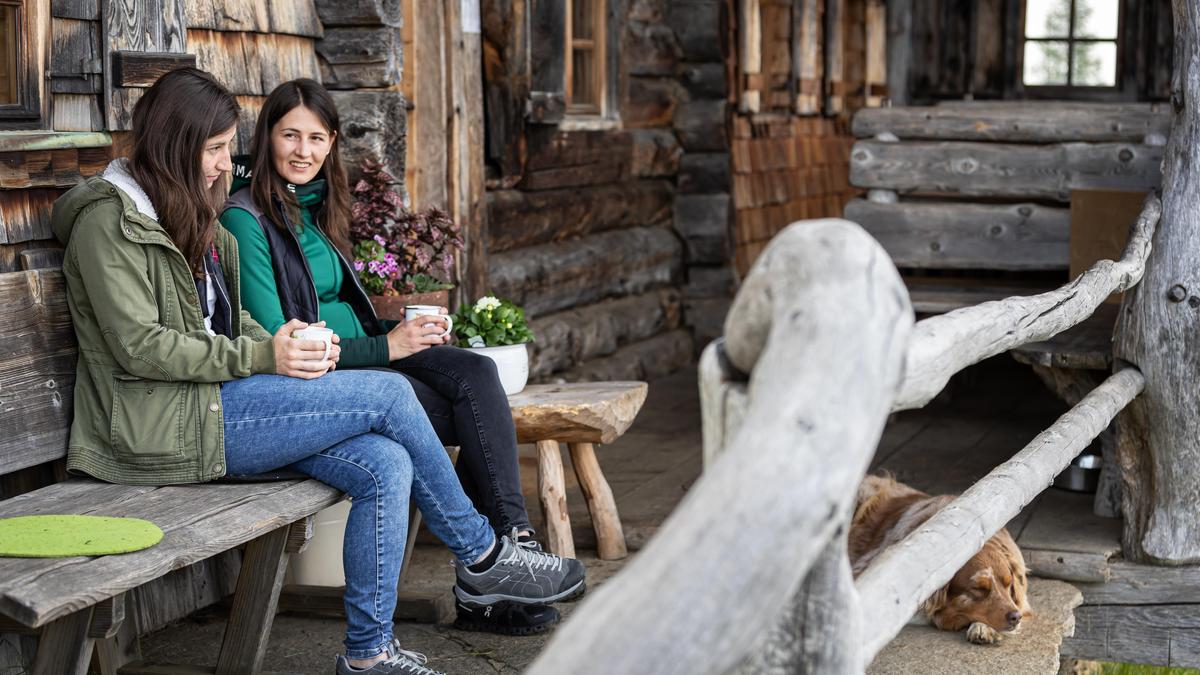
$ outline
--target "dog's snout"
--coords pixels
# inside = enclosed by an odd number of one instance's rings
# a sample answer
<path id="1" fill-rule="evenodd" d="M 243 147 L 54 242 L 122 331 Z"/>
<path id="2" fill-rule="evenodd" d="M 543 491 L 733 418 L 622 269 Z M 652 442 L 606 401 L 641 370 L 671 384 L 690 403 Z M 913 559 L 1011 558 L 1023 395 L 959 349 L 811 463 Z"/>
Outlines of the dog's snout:
<path id="1" fill-rule="evenodd" d="M 1006 619 L 1010 627 L 1016 627 L 1020 622 L 1022 617 L 1022 613 L 1018 610 L 1007 612 Z"/>

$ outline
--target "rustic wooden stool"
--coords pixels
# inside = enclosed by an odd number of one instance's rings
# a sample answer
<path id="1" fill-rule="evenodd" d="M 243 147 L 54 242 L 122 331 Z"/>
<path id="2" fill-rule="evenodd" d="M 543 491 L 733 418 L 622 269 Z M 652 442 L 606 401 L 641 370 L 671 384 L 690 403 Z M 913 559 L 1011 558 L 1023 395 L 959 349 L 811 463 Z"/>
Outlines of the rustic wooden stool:
<path id="1" fill-rule="evenodd" d="M 623 531 L 611 490 L 601 470 L 595 452 L 595 444 L 612 443 L 628 429 L 645 401 L 649 386 L 644 382 L 621 381 L 546 385 L 531 385 L 509 398 L 519 443 L 536 443 L 538 458 L 538 482 L 539 498 L 545 519 L 549 551 L 558 555 L 574 557 L 575 551 L 566 501 L 563 466 L 559 446 L 560 441 L 568 444 L 574 469 L 584 494 L 597 539 L 598 556 L 603 560 L 623 559 L 627 554 Z"/>

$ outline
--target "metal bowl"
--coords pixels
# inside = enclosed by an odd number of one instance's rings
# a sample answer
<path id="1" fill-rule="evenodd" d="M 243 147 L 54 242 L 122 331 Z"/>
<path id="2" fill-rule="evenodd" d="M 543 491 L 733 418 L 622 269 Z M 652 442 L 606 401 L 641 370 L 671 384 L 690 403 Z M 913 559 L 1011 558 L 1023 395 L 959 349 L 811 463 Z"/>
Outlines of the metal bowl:
<path id="1" fill-rule="evenodd" d="M 1100 456 L 1092 454 L 1082 454 L 1074 459 L 1071 464 L 1056 477 L 1053 483 L 1055 487 L 1067 490 L 1085 493 L 1094 493 L 1097 489 L 1102 461 Z"/>

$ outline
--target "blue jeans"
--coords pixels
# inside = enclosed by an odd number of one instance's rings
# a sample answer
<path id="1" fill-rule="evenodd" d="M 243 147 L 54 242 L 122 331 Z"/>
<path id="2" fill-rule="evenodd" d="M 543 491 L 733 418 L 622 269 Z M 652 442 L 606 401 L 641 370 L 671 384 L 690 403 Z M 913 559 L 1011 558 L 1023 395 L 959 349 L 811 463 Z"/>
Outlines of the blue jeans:
<path id="1" fill-rule="evenodd" d="M 345 604 L 348 622 L 345 646 L 350 658 L 369 658 L 382 652 L 391 642 L 397 583 L 407 532 L 407 503 L 411 492 L 431 531 L 446 543 L 459 560 L 470 563 L 481 557 L 496 540 L 487 519 L 476 511 L 462 489 L 451 462 L 407 381 L 397 374 L 365 370 L 336 371 L 311 381 L 274 375 L 257 375 L 223 384 L 225 462 L 230 475 L 249 475 L 289 467 L 346 492 L 352 500 L 343 546 L 343 560 L 346 576 Z"/>

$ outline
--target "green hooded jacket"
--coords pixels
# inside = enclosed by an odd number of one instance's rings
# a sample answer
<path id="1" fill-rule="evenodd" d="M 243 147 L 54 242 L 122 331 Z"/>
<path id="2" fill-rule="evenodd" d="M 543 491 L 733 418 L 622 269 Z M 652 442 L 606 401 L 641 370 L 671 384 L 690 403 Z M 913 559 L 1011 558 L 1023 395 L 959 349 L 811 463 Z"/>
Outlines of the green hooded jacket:
<path id="1" fill-rule="evenodd" d="M 63 270 L 79 353 L 67 469 L 115 483 L 156 485 L 201 482 L 225 475 L 223 421 L 220 382 L 275 370 L 272 337 L 241 309 L 236 241 L 220 227 L 215 242 L 230 298 L 233 339 L 207 333 L 193 276 L 184 258 L 155 218 L 153 205 L 125 169 L 125 160 L 116 160 L 102 174 L 72 188 L 54 203 L 51 228 L 66 248 Z"/>

